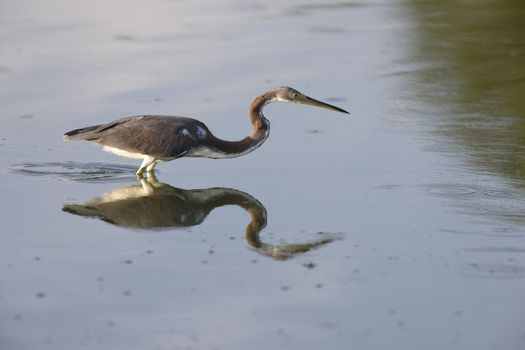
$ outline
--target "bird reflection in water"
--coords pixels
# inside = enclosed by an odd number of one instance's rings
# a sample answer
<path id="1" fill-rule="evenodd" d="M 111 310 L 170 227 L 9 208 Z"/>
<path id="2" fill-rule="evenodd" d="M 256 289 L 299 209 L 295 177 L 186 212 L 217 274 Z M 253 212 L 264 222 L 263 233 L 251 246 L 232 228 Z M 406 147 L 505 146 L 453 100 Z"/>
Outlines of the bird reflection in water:
<path id="1" fill-rule="evenodd" d="M 155 230 L 173 228 L 185 228 L 201 224 L 213 209 L 228 205 L 236 205 L 242 207 L 250 214 L 251 220 L 246 228 L 245 234 L 248 244 L 258 252 L 277 260 L 286 260 L 298 254 L 303 253 L 341 238 L 341 234 L 324 233 L 320 234 L 320 238 L 303 243 L 275 245 L 263 242 L 260 238 L 260 234 L 267 224 L 267 213 L 265 208 L 256 198 L 242 191 L 226 188 L 216 188 L 185 190 L 158 181 L 155 176 L 140 179 L 140 185 L 127 186 L 110 191 L 82 205 L 76 204 L 64 204 L 62 210 L 80 216 L 97 218 L 118 226 L 135 229 L 146 229 Z"/>

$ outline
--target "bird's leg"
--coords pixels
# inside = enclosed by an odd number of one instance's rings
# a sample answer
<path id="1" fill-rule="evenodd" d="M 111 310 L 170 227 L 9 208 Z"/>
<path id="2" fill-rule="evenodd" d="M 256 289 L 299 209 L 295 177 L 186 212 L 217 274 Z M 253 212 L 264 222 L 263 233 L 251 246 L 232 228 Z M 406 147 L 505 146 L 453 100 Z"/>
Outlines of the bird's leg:
<path id="1" fill-rule="evenodd" d="M 158 180 L 154 172 L 153 171 L 149 172 L 148 170 L 147 176 L 148 176 L 147 180 L 152 186 L 157 187 L 161 186 L 162 185 Z"/>
<path id="2" fill-rule="evenodd" d="M 154 169 L 158 162 L 159 161 L 155 160 L 150 164 L 148 165 L 146 169 L 147 173 L 148 179 L 152 178 L 153 179 L 157 179 L 155 178 Z"/>
<path id="3" fill-rule="evenodd" d="M 150 180 L 143 177 L 140 177 L 139 180 L 145 194 L 150 195 L 153 193 L 154 193 L 154 186 L 148 181 Z"/>
<path id="4" fill-rule="evenodd" d="M 155 175 L 155 173 L 153 172 L 148 171 L 147 176 L 147 178 L 143 177 L 139 177 L 139 179 L 138 179 L 141 184 L 145 194 L 150 195 L 154 193 L 156 189 L 162 186 L 163 184 L 159 182 Z"/>
<path id="5" fill-rule="evenodd" d="M 144 170 L 147 170 L 149 172 L 152 170 L 156 163 L 156 159 L 153 157 L 149 156 L 145 156 L 141 165 L 136 173 L 136 174 L 139 179 L 142 178 L 143 178 L 143 174 Z M 150 170 L 150 166 L 152 166 L 151 168 Z"/>
<path id="6" fill-rule="evenodd" d="M 154 172 L 154 169 L 158 162 L 157 160 L 154 160 L 152 163 L 147 166 L 146 170 L 148 174 Z"/>

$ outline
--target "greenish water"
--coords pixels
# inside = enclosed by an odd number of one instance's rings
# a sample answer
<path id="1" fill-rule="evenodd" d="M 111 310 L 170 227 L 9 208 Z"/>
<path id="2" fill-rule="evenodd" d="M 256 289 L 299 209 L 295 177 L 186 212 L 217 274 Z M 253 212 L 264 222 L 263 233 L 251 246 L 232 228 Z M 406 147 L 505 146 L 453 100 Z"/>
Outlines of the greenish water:
<path id="1" fill-rule="evenodd" d="M 418 68 L 409 68 L 401 73 L 404 77 L 403 90 L 399 95 L 410 101 L 410 106 L 401 107 L 401 113 L 424 116 L 415 121 L 436 136 L 436 141 L 431 147 L 432 151 L 463 160 L 463 165 L 481 180 L 468 179 L 476 198 L 466 205 L 470 211 L 485 215 L 492 215 L 520 224 L 524 223 L 523 186 L 525 182 L 525 101 L 522 97 L 525 86 L 525 41 L 522 19 L 525 14 L 525 7 L 518 1 L 494 1 L 477 4 L 468 1 L 447 3 L 431 2 L 410 2 L 405 9 L 411 21 L 406 37 L 410 43 L 401 66 L 407 65 Z M 488 174 L 500 177 L 508 186 L 501 187 L 483 178 Z"/>
<path id="2" fill-rule="evenodd" d="M 455 141 L 476 168 L 494 172 L 514 181 L 517 186 L 522 187 L 525 176 L 524 168 L 525 104 L 522 93 L 525 89 L 525 40 L 522 20 L 525 13 L 525 8 L 520 1 L 494 1 L 475 6 L 470 2 L 443 4 L 413 4 L 409 15 L 414 21 L 414 51 L 410 55 L 410 63 L 428 65 L 414 74 L 414 81 L 422 90 L 414 96 L 434 110 L 436 133 Z"/>
<path id="3" fill-rule="evenodd" d="M 0 4 L 0 197 L 0 348 L 11 349 L 427 349 L 522 349 L 525 345 L 525 269 L 524 180 L 525 65 L 524 6 L 518 1 L 375 1 L 371 2 L 257 1 L 190 2 L 186 1 L 78 2 L 26 0 Z M 141 113 L 183 115 L 200 119 L 220 138 L 238 140 L 250 132 L 246 111 L 254 96 L 279 85 L 289 85 L 306 94 L 349 110 L 350 116 L 289 104 L 269 104 L 264 113 L 272 123 L 271 136 L 256 152 L 231 160 L 183 159 L 158 165 L 158 179 L 137 182 L 134 175 L 138 162 L 117 157 L 87 143 L 62 143 L 64 131 Z"/>

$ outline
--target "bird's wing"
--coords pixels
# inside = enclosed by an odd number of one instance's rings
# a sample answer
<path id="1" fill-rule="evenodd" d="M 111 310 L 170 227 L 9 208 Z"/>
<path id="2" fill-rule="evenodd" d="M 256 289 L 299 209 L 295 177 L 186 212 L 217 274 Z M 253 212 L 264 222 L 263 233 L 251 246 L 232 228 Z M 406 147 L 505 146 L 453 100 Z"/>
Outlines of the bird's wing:
<path id="1" fill-rule="evenodd" d="M 93 132 L 96 136 L 91 141 L 107 146 L 116 148 L 130 152 L 150 155 L 159 158 L 175 158 L 180 157 L 186 153 L 191 149 L 199 146 L 202 139 L 198 137 L 198 129 L 207 130 L 206 126 L 201 122 L 194 119 L 182 117 L 158 116 L 138 116 L 136 117 L 124 118 L 101 126 Z"/>

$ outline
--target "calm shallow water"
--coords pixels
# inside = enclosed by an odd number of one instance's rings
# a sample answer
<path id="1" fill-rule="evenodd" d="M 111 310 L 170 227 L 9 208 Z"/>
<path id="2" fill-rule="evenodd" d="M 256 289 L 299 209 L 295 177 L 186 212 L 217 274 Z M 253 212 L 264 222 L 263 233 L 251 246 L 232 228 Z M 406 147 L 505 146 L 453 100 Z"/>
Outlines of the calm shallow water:
<path id="1" fill-rule="evenodd" d="M 0 133 L 1 218 L 0 271 L 0 346 L 7 349 L 264 349 L 383 349 L 522 349 L 525 345 L 525 278 L 523 92 L 525 64 L 525 38 L 522 34 L 523 5 L 509 1 L 444 6 L 439 2 L 352 2 L 258 1 L 192 2 L 178 1 L 92 2 L 74 5 L 64 1 L 38 2 L 29 0 L 0 5 L 0 90 L 2 126 Z M 220 137 L 239 140 L 250 131 L 245 111 L 255 96 L 278 85 L 288 85 L 351 111 L 349 117 L 323 110 L 275 103 L 264 110 L 272 125 L 272 136 L 258 151 L 233 160 L 182 159 L 159 166 L 158 182 L 140 183 L 134 179 L 135 161 L 118 158 L 86 143 L 62 143 L 62 132 L 128 115 L 147 113 L 188 115 L 201 119 Z"/>

